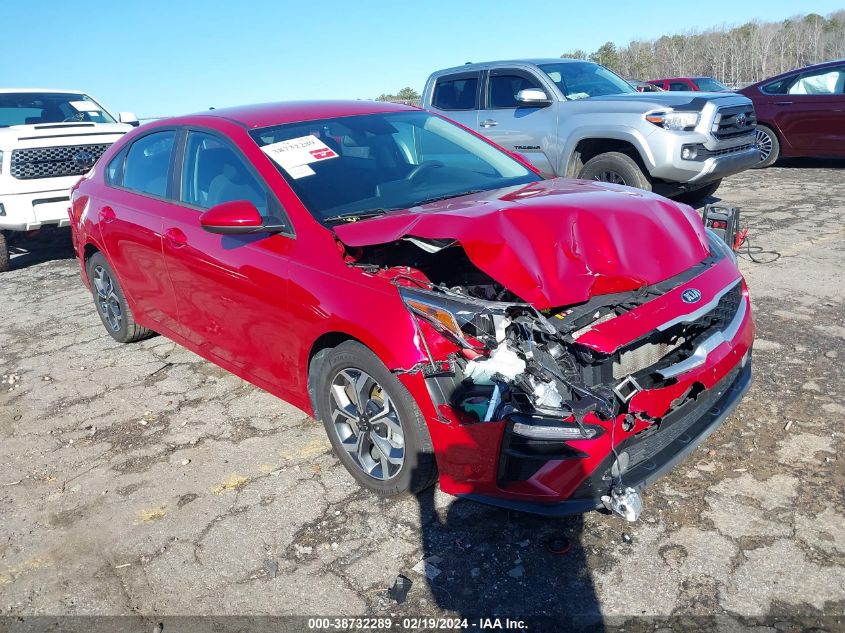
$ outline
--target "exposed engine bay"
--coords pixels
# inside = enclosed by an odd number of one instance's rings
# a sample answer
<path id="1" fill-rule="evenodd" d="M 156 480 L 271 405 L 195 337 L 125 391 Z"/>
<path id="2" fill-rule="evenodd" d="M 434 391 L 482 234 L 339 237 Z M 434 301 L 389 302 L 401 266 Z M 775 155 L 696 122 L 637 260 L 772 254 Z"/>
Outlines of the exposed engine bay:
<path id="1" fill-rule="evenodd" d="M 659 374 L 659 370 L 690 356 L 709 332 L 725 324 L 716 309 L 706 318 L 685 322 L 631 342 L 613 354 L 601 354 L 578 342 L 589 329 L 631 311 L 699 275 L 724 255 L 724 248 L 711 243 L 711 255 L 688 270 L 665 281 L 628 292 L 595 296 L 584 303 L 539 311 L 473 265 L 458 242 L 407 237 L 393 243 L 356 248 L 349 252 L 348 263 L 387 277 L 397 286 L 407 308 L 414 316 L 430 362 L 407 371 L 421 371 L 437 383 L 437 399 L 478 422 L 500 419 L 515 411 L 548 419 L 545 423 L 516 430 L 528 436 L 563 439 L 590 438 L 598 432 L 585 423 L 589 413 L 604 421 L 627 413 L 630 400 L 640 390 L 670 384 L 673 378 Z M 430 351 L 423 325 L 432 328 L 455 346 L 445 359 Z M 735 304 L 739 299 L 739 283 L 728 293 Z M 686 397 L 696 396 L 694 389 Z"/>

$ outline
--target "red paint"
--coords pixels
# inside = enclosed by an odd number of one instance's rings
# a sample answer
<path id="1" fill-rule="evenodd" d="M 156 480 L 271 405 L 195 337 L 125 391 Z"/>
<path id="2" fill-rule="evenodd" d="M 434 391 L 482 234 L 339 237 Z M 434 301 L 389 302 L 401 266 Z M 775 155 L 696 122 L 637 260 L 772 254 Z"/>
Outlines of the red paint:
<path id="1" fill-rule="evenodd" d="M 557 179 L 527 185 L 517 191 L 505 190 L 456 198 L 337 227 L 336 232 L 343 243 L 354 247 L 391 242 L 406 236 L 434 239 L 457 239 L 471 261 L 488 275 L 540 309 L 582 302 L 594 295 L 628 291 L 672 277 L 702 260 L 708 253 L 703 227 L 695 211 L 654 194 L 605 183 Z"/>
<path id="2" fill-rule="evenodd" d="M 539 308 L 581 302 L 597 294 L 624 291 L 663 280 L 691 267 L 709 255 L 702 224 L 693 210 L 650 193 L 609 185 L 560 179 L 445 201 L 329 229 L 314 220 L 267 157 L 247 134 L 250 128 L 308 119 L 410 109 L 404 106 L 360 101 L 256 106 L 211 112 L 151 123 L 134 130 L 109 149 L 93 171 L 73 188 L 71 212 L 73 238 L 86 285 L 83 257 L 86 251 L 101 250 L 112 266 L 138 322 L 309 413 L 313 413 L 307 393 L 308 362 L 316 341 L 327 334 L 354 337 L 370 348 L 390 370 L 410 369 L 429 360 L 419 341 L 419 331 L 402 302 L 392 279 L 398 271 L 422 279 L 420 272 L 401 268 L 374 273 L 348 264 L 357 247 L 396 240 L 404 236 L 456 239 L 479 268 Z M 231 203 L 207 211 L 105 185 L 104 168 L 123 146 L 149 131 L 181 126 L 209 129 L 228 138 L 239 149 L 284 208 L 296 234 L 219 235 L 205 230 L 209 226 L 250 224 L 242 205 Z M 609 453 L 610 433 L 594 441 L 572 442 L 588 454 L 588 459 L 548 463 L 532 478 L 504 491 L 495 483 L 504 422 L 467 423 L 467 416 L 446 406 L 437 411 L 421 373 L 397 372 L 426 419 L 437 458 L 442 490 L 547 502 L 563 501 Z M 658 416 L 679 393 L 697 380 L 709 387 L 733 367 L 752 344 L 753 326 L 749 315 L 734 342 L 723 344 L 701 367 L 681 377 L 674 387 L 640 394 L 631 401 L 634 409 Z M 680 289 L 586 333 L 584 342 L 601 351 L 616 349 L 682 309 L 671 301 Z M 731 261 L 724 260 L 694 280 L 704 300 L 739 272 Z M 432 354 L 440 361 L 457 348 L 426 325 L 421 326 Z"/>
<path id="3" fill-rule="evenodd" d="M 262 226 L 263 221 L 256 207 L 249 202 L 236 200 L 215 206 L 202 213 L 200 217 L 200 225 L 209 232 L 224 232 L 231 230 L 257 228 Z"/>

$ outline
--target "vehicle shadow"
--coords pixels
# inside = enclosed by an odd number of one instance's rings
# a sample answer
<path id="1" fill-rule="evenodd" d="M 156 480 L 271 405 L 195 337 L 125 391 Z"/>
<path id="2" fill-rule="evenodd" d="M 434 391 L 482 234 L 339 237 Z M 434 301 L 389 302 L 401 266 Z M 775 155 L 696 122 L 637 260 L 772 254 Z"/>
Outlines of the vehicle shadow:
<path id="1" fill-rule="evenodd" d="M 46 227 L 33 237 L 27 237 L 22 234 L 6 234 L 9 241 L 10 263 L 10 270 L 21 270 L 47 261 L 71 259 L 75 256 L 72 246 L 70 228 Z"/>
<path id="2" fill-rule="evenodd" d="M 819 169 L 824 168 L 841 169 L 845 169 L 845 159 L 825 158 L 782 158 L 772 166 L 776 168 L 799 169 Z"/>
<path id="3" fill-rule="evenodd" d="M 459 498 L 449 498 L 446 504 L 440 503 L 444 496 L 432 486 L 417 495 L 420 518 L 423 559 L 428 572 L 424 576 L 437 607 L 444 612 L 443 617 L 467 618 L 469 629 L 482 628 L 481 620 L 499 618 L 505 630 L 505 619 L 523 620 L 530 631 L 604 631 L 605 627 L 582 540 L 583 515 L 553 518 L 502 509 Z"/>

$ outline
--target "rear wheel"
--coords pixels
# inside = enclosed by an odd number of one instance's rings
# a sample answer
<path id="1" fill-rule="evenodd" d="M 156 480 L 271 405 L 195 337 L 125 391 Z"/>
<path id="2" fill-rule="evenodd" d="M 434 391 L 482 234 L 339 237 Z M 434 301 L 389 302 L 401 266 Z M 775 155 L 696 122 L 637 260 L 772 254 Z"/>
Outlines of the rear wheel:
<path id="1" fill-rule="evenodd" d="M 418 492 L 432 485 L 436 477 L 436 467 L 429 433 L 421 412 L 413 398 L 404 386 L 367 347 L 355 341 L 348 341 L 331 350 L 320 367 L 317 388 L 318 410 L 335 453 L 352 476 L 364 487 L 380 495 L 387 496 Z"/>
<path id="2" fill-rule="evenodd" d="M 0 230 L 0 272 L 7 272 L 10 268 L 10 258 L 7 239 L 4 233 Z"/>
<path id="3" fill-rule="evenodd" d="M 780 153 L 780 146 L 778 138 L 772 129 L 765 125 L 758 124 L 756 128 L 756 142 L 759 149 L 761 161 L 752 168 L 765 168 L 772 165 L 778 160 Z"/>
<path id="4" fill-rule="evenodd" d="M 104 326 L 112 338 L 121 343 L 128 343 L 137 341 L 153 336 L 155 332 L 137 324 L 123 292 L 110 266 L 103 255 L 98 252 L 91 256 L 87 264 L 87 272 L 93 296 L 99 315 Z"/>
<path id="5" fill-rule="evenodd" d="M 629 156 L 620 152 L 607 152 L 594 157 L 587 162 L 580 171 L 578 178 L 588 180 L 606 182 L 634 187 L 650 191 L 652 186 L 648 178 L 635 160 Z"/>

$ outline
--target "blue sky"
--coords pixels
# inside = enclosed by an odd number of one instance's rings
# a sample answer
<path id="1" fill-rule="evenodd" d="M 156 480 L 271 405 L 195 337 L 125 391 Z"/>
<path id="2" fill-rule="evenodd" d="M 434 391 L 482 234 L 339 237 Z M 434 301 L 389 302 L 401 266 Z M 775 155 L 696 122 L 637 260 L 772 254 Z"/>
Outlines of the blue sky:
<path id="1" fill-rule="evenodd" d="M 225 0 L 126 0 L 102 3 L 43 0 L 2 0 L 3 59 L 0 63 L 0 87 L 76 88 L 89 92 L 111 109 L 135 111 L 140 117 L 170 115 L 237 104 L 305 98 L 371 98 L 410 85 L 420 91 L 430 71 L 471 61 L 519 57 L 557 57 L 564 51 L 580 48 L 590 52 L 607 40 L 619 43 L 724 24 L 740 24 L 751 19 L 781 20 L 800 12 L 826 14 L 845 7 L 845 0 L 776 0 L 677 2 L 593 0 L 582 3 L 540 0 L 529 2 L 430 0 L 419 2 L 389 2 L 337 0 Z"/>

